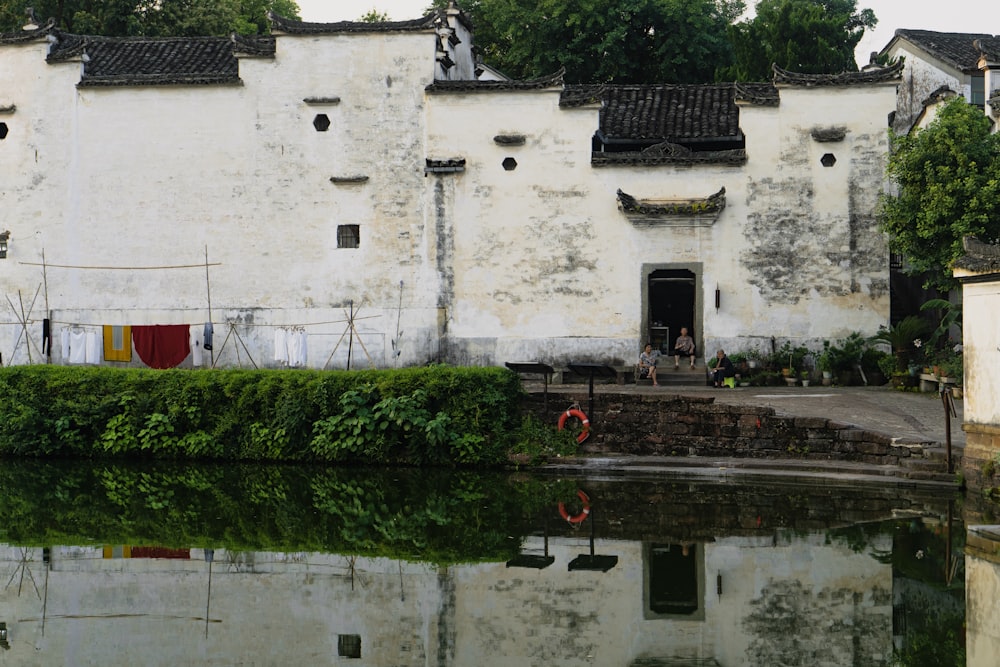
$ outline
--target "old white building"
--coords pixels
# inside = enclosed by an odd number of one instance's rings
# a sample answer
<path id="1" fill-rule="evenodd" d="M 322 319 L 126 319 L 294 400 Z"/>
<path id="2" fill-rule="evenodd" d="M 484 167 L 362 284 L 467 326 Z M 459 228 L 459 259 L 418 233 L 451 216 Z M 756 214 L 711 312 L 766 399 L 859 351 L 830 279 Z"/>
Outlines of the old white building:
<path id="1" fill-rule="evenodd" d="M 907 133 L 914 125 L 925 126 L 934 115 L 926 110 L 948 94 L 960 94 L 969 102 L 982 108 L 995 120 L 1000 113 L 1000 45 L 1000 38 L 986 33 L 956 33 L 914 29 L 897 29 L 893 38 L 880 53 L 892 59 L 902 59 L 904 69 L 897 97 L 898 103 L 893 122 L 894 130 Z"/>
<path id="2" fill-rule="evenodd" d="M 888 249 L 874 219 L 887 150 L 887 116 L 894 108 L 900 66 L 839 75 L 802 75 L 776 70 L 773 85 L 565 86 L 560 73 L 534 81 L 479 81 L 465 15 L 455 9 L 409 22 L 313 24 L 274 18 L 272 36 L 249 38 L 102 38 L 64 34 L 50 25 L 0 37 L 0 197 L 7 250 L 0 262 L 0 350 L 7 364 L 80 362 L 142 365 L 154 349 L 163 365 L 194 365 L 175 326 L 146 331 L 143 354 L 133 356 L 127 326 L 215 324 L 214 349 L 202 353 L 202 365 L 331 368 L 448 363 L 498 365 L 510 360 L 631 364 L 646 339 L 666 347 L 682 325 L 690 328 L 700 349 L 764 347 L 789 339 L 800 345 L 876 329 L 889 318 Z"/>

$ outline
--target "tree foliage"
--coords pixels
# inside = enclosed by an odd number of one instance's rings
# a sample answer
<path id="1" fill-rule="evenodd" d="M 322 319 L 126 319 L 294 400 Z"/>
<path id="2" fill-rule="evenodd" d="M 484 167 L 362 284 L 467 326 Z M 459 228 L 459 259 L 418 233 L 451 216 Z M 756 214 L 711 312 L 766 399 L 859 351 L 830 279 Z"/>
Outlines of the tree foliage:
<path id="1" fill-rule="evenodd" d="M 732 63 L 732 51 L 726 35 L 727 26 L 741 14 L 744 8 L 743 0 L 468 0 L 460 5 L 471 16 L 475 26 L 475 40 L 487 63 L 514 78 L 533 78 L 566 68 L 565 80 L 570 83 L 626 83 L 649 82 L 700 83 L 714 80 L 717 66 Z"/>
<path id="2" fill-rule="evenodd" d="M 385 22 L 390 21 L 390 16 L 386 12 L 373 8 L 369 10 L 358 19 L 361 22 L 372 23 Z"/>
<path id="3" fill-rule="evenodd" d="M 957 97 L 943 105 L 936 117 L 927 127 L 912 134 L 893 136 L 887 173 L 897 184 L 898 194 L 882 198 L 881 225 L 890 236 L 890 247 L 905 256 L 912 274 L 926 274 L 925 286 L 945 291 L 955 286 L 950 267 L 953 261 L 962 254 L 962 237 L 972 235 L 986 242 L 1000 242 L 1000 134 L 991 134 L 989 120 L 980 109 Z"/>
<path id="4" fill-rule="evenodd" d="M 733 25 L 728 29 L 736 63 L 723 71 L 723 78 L 741 81 L 770 81 L 772 63 L 792 71 L 806 73 L 834 73 L 857 70 L 854 52 L 866 29 L 875 27 L 877 20 L 871 9 L 857 10 L 857 0 L 759 0 L 754 17 Z"/>
<path id="5" fill-rule="evenodd" d="M 43 23 L 50 18 L 54 19 L 58 28 L 71 33 L 111 36 L 187 36 L 241 34 L 266 34 L 271 29 L 266 14 L 271 11 L 286 17 L 297 18 L 300 11 L 295 0 L 0 0 L 0 32 L 17 32 L 27 23 L 26 7 L 33 7 L 37 20 Z"/>

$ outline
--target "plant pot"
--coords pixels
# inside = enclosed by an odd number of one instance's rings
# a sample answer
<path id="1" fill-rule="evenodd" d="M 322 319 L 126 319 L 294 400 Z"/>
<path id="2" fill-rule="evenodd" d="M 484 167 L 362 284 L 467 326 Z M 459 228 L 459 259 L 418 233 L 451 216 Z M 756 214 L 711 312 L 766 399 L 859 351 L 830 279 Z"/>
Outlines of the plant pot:
<path id="1" fill-rule="evenodd" d="M 791 377 L 784 377 L 785 381 L 787 385 L 787 386 L 792 387 L 796 386 L 798 382 L 797 378 Z"/>
<path id="2" fill-rule="evenodd" d="M 757 361 L 752 359 L 747 362 L 750 369 L 756 369 L 757 367 Z"/>
<path id="3" fill-rule="evenodd" d="M 802 386 L 804 387 L 808 387 L 810 384 L 810 380 L 805 379 L 801 381 Z"/>
<path id="4" fill-rule="evenodd" d="M 962 387 L 956 386 L 952 386 L 952 395 L 954 399 L 963 399 L 964 393 Z"/>

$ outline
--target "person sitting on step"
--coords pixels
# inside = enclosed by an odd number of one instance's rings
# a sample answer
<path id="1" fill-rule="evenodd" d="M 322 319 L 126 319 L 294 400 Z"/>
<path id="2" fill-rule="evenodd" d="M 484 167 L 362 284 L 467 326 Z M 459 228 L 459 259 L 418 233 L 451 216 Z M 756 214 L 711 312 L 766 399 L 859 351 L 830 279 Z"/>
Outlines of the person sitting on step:
<path id="1" fill-rule="evenodd" d="M 682 356 L 690 358 L 690 368 L 695 369 L 695 344 L 693 338 L 688 335 L 688 328 L 682 327 L 680 331 L 680 335 L 676 340 L 674 349 L 672 353 L 675 359 L 675 370 L 679 370 L 679 360 Z"/>
<path id="2" fill-rule="evenodd" d="M 651 344 L 647 343 L 642 353 L 640 354 L 637 366 L 638 379 L 651 379 L 654 386 L 658 386 L 656 374 L 657 368 L 657 362 L 660 355 L 659 351 L 654 352 Z"/>

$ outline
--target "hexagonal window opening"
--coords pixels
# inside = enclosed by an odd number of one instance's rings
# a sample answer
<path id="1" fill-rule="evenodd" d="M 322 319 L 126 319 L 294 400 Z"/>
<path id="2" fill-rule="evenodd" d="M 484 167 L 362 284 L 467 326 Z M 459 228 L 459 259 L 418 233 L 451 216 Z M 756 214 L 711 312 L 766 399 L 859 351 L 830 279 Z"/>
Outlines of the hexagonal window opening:
<path id="1" fill-rule="evenodd" d="M 8 127 L 6 123 L 0 122 L 0 140 L 6 139 L 8 132 Z"/>
<path id="2" fill-rule="evenodd" d="M 505 171 L 513 171 L 517 166 L 516 160 L 512 157 L 508 157 L 503 160 L 502 165 Z"/>
<path id="3" fill-rule="evenodd" d="M 319 132 L 326 132 L 329 128 L 331 124 L 329 117 L 325 114 L 320 113 L 316 115 L 313 121 L 314 128 Z"/>
<path id="4" fill-rule="evenodd" d="M 821 164 L 825 167 L 831 167 L 835 165 L 836 161 L 836 157 L 831 153 L 825 153 L 821 158 Z"/>

